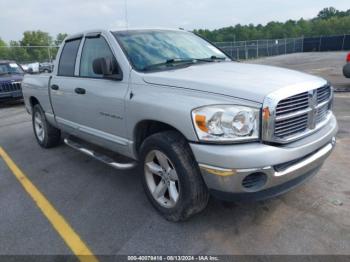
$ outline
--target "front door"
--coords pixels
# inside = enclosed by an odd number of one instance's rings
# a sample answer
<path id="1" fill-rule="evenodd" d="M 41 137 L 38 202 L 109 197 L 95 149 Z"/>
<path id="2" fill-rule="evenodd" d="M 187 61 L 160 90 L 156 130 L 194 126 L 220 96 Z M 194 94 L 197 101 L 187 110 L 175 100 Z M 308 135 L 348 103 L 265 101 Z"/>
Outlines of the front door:
<path id="1" fill-rule="evenodd" d="M 128 80 L 126 76 L 121 80 L 106 79 L 101 75 L 95 73 L 93 69 L 93 63 L 96 58 L 107 58 L 116 59 L 107 42 L 104 37 L 100 35 L 91 37 L 86 37 L 81 51 L 79 70 L 79 74 L 74 81 L 74 90 L 73 101 L 75 110 L 73 122 L 78 123 L 79 136 L 101 145 L 115 150 L 122 151 L 124 147 L 128 145 L 128 141 L 126 138 L 125 115 L 125 97 L 128 91 Z M 121 70 L 119 67 L 115 70 Z M 122 72 L 116 72 L 117 75 Z"/>

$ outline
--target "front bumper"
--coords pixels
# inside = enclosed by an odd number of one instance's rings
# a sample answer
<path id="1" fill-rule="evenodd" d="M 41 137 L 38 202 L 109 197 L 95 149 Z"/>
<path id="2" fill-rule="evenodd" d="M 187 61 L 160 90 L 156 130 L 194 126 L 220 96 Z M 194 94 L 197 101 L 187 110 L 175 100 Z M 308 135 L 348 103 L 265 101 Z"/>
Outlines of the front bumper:
<path id="1" fill-rule="evenodd" d="M 15 90 L 17 91 L 4 92 L 0 92 L 0 100 L 2 101 L 7 100 L 5 101 L 10 100 L 15 100 L 22 99 L 23 97 L 23 95 L 22 90 Z"/>
<path id="2" fill-rule="evenodd" d="M 335 136 L 338 129 L 335 117 L 332 115 L 331 119 L 325 127 L 313 134 L 298 141 L 285 145 L 276 146 L 259 143 L 251 143 L 235 145 L 213 145 L 191 144 L 192 150 L 200 167 L 202 174 L 207 186 L 214 196 L 227 200 L 259 200 L 275 196 L 283 193 L 291 189 L 300 184 L 318 171 L 335 146 Z M 254 174 L 265 178 L 254 186 L 247 187 L 245 183 L 247 176 Z"/>

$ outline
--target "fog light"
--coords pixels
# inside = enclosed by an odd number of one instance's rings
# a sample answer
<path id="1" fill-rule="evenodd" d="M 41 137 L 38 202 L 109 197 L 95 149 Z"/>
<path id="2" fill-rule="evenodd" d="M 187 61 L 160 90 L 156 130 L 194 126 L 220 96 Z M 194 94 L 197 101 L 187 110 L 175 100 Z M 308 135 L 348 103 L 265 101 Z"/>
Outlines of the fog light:
<path id="1" fill-rule="evenodd" d="M 253 173 L 245 177 L 242 182 L 242 186 L 250 191 L 256 191 L 260 189 L 266 184 L 267 180 L 267 175 L 261 172 L 256 172 L 258 173 Z"/>

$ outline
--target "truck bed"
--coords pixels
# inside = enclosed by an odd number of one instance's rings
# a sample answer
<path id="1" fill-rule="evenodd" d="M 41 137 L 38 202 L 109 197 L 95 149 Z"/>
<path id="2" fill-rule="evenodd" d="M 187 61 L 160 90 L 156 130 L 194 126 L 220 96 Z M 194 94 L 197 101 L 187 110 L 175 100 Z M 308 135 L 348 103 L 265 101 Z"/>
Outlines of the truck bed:
<path id="1" fill-rule="evenodd" d="M 49 83 L 51 78 L 51 74 L 38 74 L 32 75 L 27 73 L 24 77 L 22 84 L 22 89 L 27 111 L 31 113 L 31 108 L 30 106 L 33 101 L 31 101 L 32 96 L 33 97 L 37 98 L 40 102 L 41 105 L 45 112 L 52 113 L 52 109 L 50 101 L 49 87 Z"/>

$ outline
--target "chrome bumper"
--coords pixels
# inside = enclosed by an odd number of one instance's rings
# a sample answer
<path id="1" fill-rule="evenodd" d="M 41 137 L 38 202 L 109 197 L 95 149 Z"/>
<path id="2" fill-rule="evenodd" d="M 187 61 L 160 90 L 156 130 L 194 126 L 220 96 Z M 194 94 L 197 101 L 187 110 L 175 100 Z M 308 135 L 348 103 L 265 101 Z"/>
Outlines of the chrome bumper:
<path id="1" fill-rule="evenodd" d="M 334 116 L 329 124 L 321 130 L 310 136 L 287 145 L 277 146 L 258 143 L 243 144 L 239 145 L 212 145 L 190 144 L 200 168 L 204 180 L 210 191 L 231 194 L 234 200 L 236 194 L 253 196 L 258 193 L 260 199 L 277 195 L 289 190 L 317 172 L 320 168 L 335 146 L 335 138 L 338 128 Z M 262 175 L 265 179 L 258 186 L 248 187 L 245 184 L 249 175 Z"/>
<path id="2" fill-rule="evenodd" d="M 209 189 L 231 193 L 249 193 L 263 191 L 280 185 L 304 175 L 310 174 L 310 176 L 318 170 L 332 151 L 335 145 L 335 137 L 329 143 L 315 152 L 309 155 L 291 163 L 284 163 L 274 166 L 268 166 L 261 168 L 239 169 L 227 169 L 219 168 L 202 164 L 199 164 L 203 177 Z M 243 187 L 243 181 L 247 176 L 258 173 L 266 175 L 266 182 L 259 187 L 247 188 Z"/>

